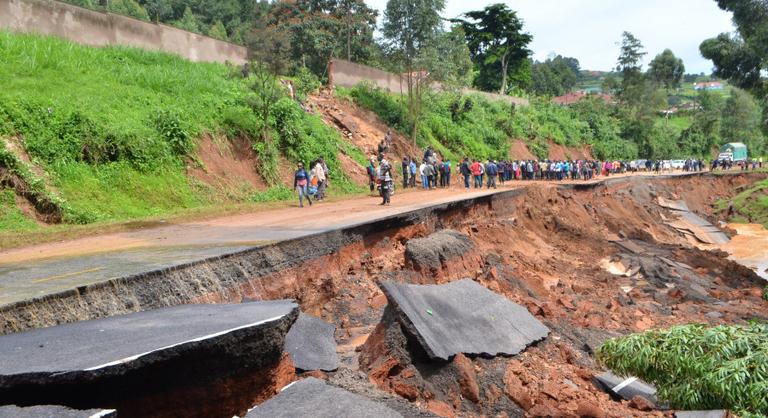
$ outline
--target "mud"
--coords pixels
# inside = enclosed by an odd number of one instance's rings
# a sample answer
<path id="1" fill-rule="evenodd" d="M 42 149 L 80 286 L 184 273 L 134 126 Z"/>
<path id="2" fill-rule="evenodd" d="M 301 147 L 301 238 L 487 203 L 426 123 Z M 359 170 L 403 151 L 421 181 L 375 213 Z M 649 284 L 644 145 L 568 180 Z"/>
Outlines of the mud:
<path id="1" fill-rule="evenodd" d="M 442 416 L 588 416 L 601 417 L 662 416 L 661 412 L 643 411 L 637 403 L 617 401 L 594 386 L 593 377 L 603 372 L 595 363 L 591 354 L 606 338 L 654 328 L 694 322 L 714 324 L 743 323 L 755 318 L 768 318 L 768 303 L 760 298 L 764 283 L 752 270 L 729 260 L 726 251 L 696 249 L 682 233 L 663 222 L 670 211 L 657 205 L 657 197 L 685 201 L 692 212 L 718 225 L 711 206 L 717 199 L 731 196 L 736 187 L 759 180 L 756 175 L 619 178 L 596 184 L 563 185 L 543 184 L 414 211 L 341 230 L 283 242 L 166 270 L 125 278 L 14 306 L 3 312 L 2 332 L 155 307 L 194 302 L 216 303 L 289 298 L 297 299 L 303 311 L 335 324 L 341 369 L 321 376 L 330 382 L 341 381 L 365 394 L 370 383 L 393 398 L 408 401 L 410 406 Z M 552 331 L 548 338 L 514 357 L 476 358 L 460 355 L 448 362 L 435 362 L 423 353 L 385 310 L 388 302 L 377 284 L 382 281 L 428 284 L 445 283 L 467 277 L 529 310 Z M 467 237 L 462 251 L 439 251 L 438 260 L 427 256 L 424 269 L 407 254 L 408 243 L 448 229 Z M 600 260 L 624 266 L 619 275 L 605 270 Z"/>

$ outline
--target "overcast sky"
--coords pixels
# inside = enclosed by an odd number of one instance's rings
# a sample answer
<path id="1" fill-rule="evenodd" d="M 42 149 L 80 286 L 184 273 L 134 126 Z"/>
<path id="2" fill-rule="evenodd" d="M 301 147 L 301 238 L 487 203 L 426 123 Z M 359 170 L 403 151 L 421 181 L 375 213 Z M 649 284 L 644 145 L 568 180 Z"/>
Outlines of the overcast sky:
<path id="1" fill-rule="evenodd" d="M 503 1 L 524 20 L 526 30 L 534 36 L 531 46 L 536 60 L 544 60 L 551 52 L 579 59 L 583 69 L 596 70 L 609 70 L 615 66 L 618 50 L 617 44 L 623 31 L 629 31 L 642 41 L 648 53 L 646 63 L 667 47 L 684 60 L 687 73 L 711 73 L 712 63 L 700 56 L 698 47 L 703 40 L 723 32 L 732 32 L 731 14 L 720 10 L 714 0 L 645 0 L 639 1 L 617 0 L 508 0 Z M 446 0 L 447 7 L 442 16 L 450 19 L 467 11 L 481 9 L 500 0 Z M 365 0 L 370 6 L 380 10 L 379 25 L 382 20 L 387 0 Z"/>

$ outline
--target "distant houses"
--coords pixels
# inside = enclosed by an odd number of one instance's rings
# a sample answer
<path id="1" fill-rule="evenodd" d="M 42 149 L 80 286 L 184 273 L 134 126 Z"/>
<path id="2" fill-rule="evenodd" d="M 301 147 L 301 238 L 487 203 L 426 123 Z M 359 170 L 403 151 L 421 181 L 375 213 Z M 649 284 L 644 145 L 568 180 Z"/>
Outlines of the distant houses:
<path id="1" fill-rule="evenodd" d="M 723 83 L 715 81 L 711 81 L 709 82 L 702 82 L 694 83 L 694 90 L 698 91 L 702 90 L 711 91 L 717 91 L 725 89 Z"/>
<path id="2" fill-rule="evenodd" d="M 602 99 L 607 103 L 611 104 L 616 103 L 614 99 L 611 95 L 602 93 L 595 93 L 583 91 L 578 91 L 576 92 L 571 92 L 561 96 L 555 97 L 552 100 L 552 102 L 559 105 L 566 106 L 574 104 L 586 98 L 591 96 L 598 97 Z"/>

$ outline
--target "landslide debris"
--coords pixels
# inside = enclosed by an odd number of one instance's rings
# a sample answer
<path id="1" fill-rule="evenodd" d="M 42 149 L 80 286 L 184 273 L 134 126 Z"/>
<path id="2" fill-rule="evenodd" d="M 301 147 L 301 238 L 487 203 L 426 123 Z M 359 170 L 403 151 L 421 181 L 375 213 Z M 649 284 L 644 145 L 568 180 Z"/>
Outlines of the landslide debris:
<path id="1" fill-rule="evenodd" d="M 412 269 L 418 272 L 433 273 L 437 273 L 444 265 L 449 260 L 463 255 L 473 249 L 474 245 L 467 235 L 460 232 L 446 229 L 438 231 L 423 238 L 416 238 L 408 240 L 406 244 L 405 255 L 407 261 Z"/>
<path id="2" fill-rule="evenodd" d="M 431 359 L 447 361 L 458 354 L 477 355 L 488 357 L 499 355 L 516 355 L 528 346 L 547 337 L 549 330 L 523 307 L 511 302 L 469 279 L 465 279 L 442 285 L 414 285 L 385 282 L 381 284 L 383 290 L 393 311 L 397 313 L 398 323 L 413 338 L 417 339 L 421 347 Z"/>
<path id="3" fill-rule="evenodd" d="M 298 307 L 293 301 L 269 301 L 229 305 L 185 305 L 34 330 L 0 337 L 0 352 L 4 353 L 0 367 L 0 403 L 27 406 L 54 404 L 83 409 L 98 408 L 117 409 L 121 417 L 167 417 L 171 416 L 230 417 L 245 411 L 256 402 L 270 397 L 294 376 L 294 367 L 282 355 L 285 334 L 298 315 Z"/>
<path id="4" fill-rule="evenodd" d="M 336 342 L 334 338 L 335 326 L 326 322 L 319 318 L 304 313 L 300 313 L 298 317 L 287 334 L 285 340 L 285 350 L 291 357 L 297 369 L 303 371 L 312 371 L 316 370 L 329 371 L 337 370 L 339 363 L 336 351 Z"/>
<path id="5" fill-rule="evenodd" d="M 310 377 L 294 383 L 282 389 L 279 395 L 256 407 L 246 415 L 246 418 L 289 418 L 302 417 L 335 418 L 340 417 L 403 418 L 401 414 L 380 403 L 371 401 L 363 397 L 330 385 L 319 379 Z"/>

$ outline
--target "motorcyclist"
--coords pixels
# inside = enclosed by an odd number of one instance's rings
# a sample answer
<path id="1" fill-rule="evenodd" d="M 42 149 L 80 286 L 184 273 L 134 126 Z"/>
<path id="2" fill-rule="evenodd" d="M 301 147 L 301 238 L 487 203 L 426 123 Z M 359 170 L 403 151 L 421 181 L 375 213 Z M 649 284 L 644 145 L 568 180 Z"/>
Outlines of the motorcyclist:
<path id="1" fill-rule="evenodd" d="M 380 186 L 380 192 L 383 199 L 381 205 L 389 205 L 390 203 L 391 195 L 393 187 L 393 179 L 391 171 L 391 166 L 386 159 L 382 159 L 379 165 L 378 173 L 378 177 Z"/>

